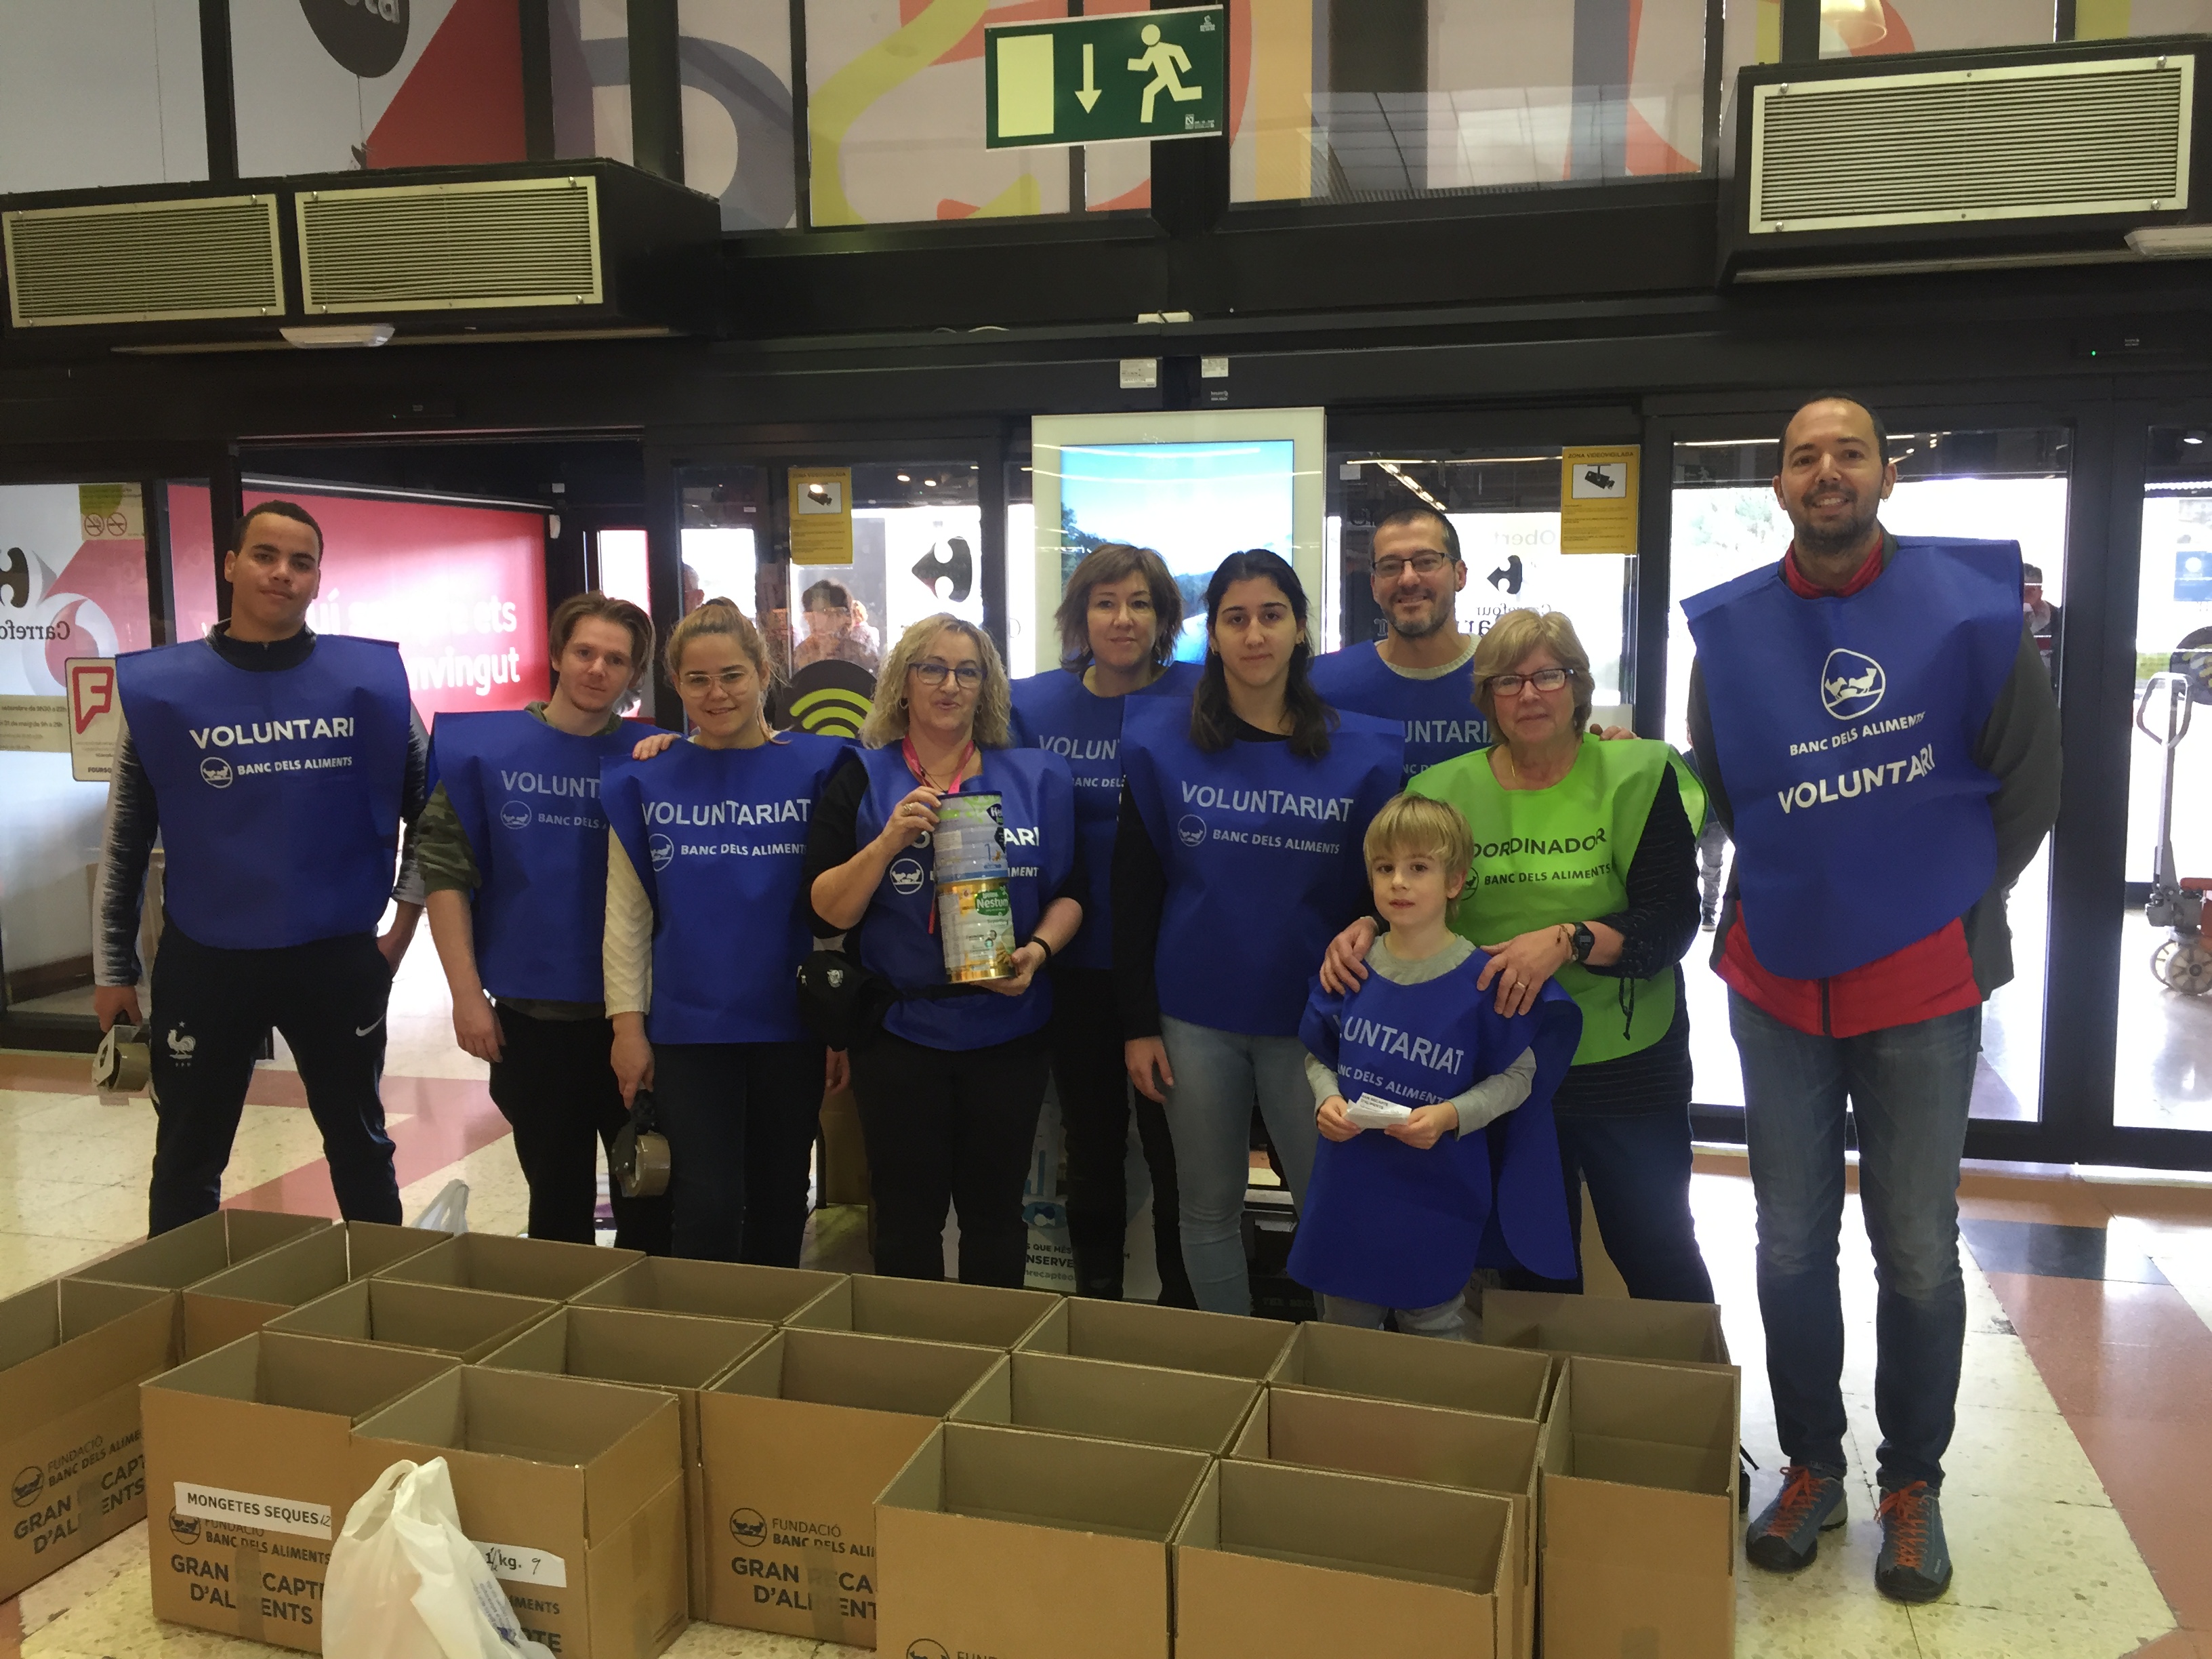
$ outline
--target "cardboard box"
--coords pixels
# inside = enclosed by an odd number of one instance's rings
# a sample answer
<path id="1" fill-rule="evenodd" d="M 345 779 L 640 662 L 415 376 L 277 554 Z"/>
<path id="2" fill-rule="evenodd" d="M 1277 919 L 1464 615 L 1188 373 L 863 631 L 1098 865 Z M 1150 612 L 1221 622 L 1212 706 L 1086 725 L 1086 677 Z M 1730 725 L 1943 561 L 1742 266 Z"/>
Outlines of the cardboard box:
<path id="1" fill-rule="evenodd" d="M 149 1381 L 140 1390 L 153 1522 L 149 1534 L 153 1607 L 156 1617 L 210 1631 L 314 1652 L 322 1648 L 324 1588 L 331 1546 L 371 1478 L 351 1455 L 354 1422 L 453 1368 L 454 1361 L 428 1354 L 261 1331 Z"/>
<path id="2" fill-rule="evenodd" d="M 301 1235 L 331 1228 L 327 1218 L 251 1210 L 221 1210 L 131 1247 L 71 1273 L 66 1277 L 165 1289 L 183 1289 Z"/>
<path id="3" fill-rule="evenodd" d="M 473 1363 L 557 1310 L 558 1304 L 531 1298 L 372 1278 L 356 1281 L 268 1322 L 262 1328 L 404 1347 Z"/>
<path id="4" fill-rule="evenodd" d="M 347 1223 L 299 1236 L 188 1287 L 183 1296 L 184 1352 L 187 1360 L 207 1354 L 258 1329 L 274 1317 L 400 1260 L 440 1243 L 447 1234 L 374 1223 Z"/>
<path id="5" fill-rule="evenodd" d="M 1200 1453 L 963 1424 L 939 1427 L 883 1492 L 876 1505 L 880 1573 L 878 1649 L 889 1655 L 975 1654 L 1003 1659 L 1167 1659 L 1170 1648 L 1170 1544 L 1213 1462 Z"/>
<path id="6" fill-rule="evenodd" d="M 1123 1302 L 1073 1297 L 1063 1301 L 1020 1343 L 1023 1351 L 1062 1354 L 1121 1364 L 1161 1367 L 1260 1381 L 1267 1376 L 1293 1336 L 1295 1328 L 1281 1322 Z"/>
<path id="7" fill-rule="evenodd" d="M 1243 1426 L 1261 1392 L 1257 1385 L 1239 1378 L 1018 1351 L 999 1362 L 948 1415 L 948 1420 L 985 1424 L 1222 1454 Z"/>
<path id="8" fill-rule="evenodd" d="M 629 1310 L 569 1306 L 520 1335 L 480 1362 L 486 1367 L 560 1374 L 660 1389 L 676 1397 L 681 1416 L 683 1458 L 685 1482 L 690 1606 L 696 1616 L 703 1617 L 708 1571 L 697 1407 L 698 1393 L 774 1333 L 769 1324 Z"/>
<path id="9" fill-rule="evenodd" d="M 878 1593 L 874 1498 L 940 1422 L 1003 1358 L 990 1350 L 848 1333 L 786 1328 L 750 1355 L 698 1400 L 709 1566 L 706 1618 L 715 1622 L 866 1647 L 875 1645 Z"/>
<path id="10" fill-rule="evenodd" d="M 787 1318 L 788 1328 L 846 1331 L 923 1340 L 964 1344 L 1006 1350 L 1015 1346 L 1064 1299 L 1056 1293 L 952 1283 L 860 1275 L 848 1279 Z"/>
<path id="11" fill-rule="evenodd" d="M 1484 1345 L 1535 1350 L 1557 1354 L 1581 1354 L 1678 1363 L 1727 1364 L 1730 1362 L 1717 1305 L 1495 1290 L 1485 1290 L 1480 1338 Z"/>
<path id="12" fill-rule="evenodd" d="M 626 1267 L 574 1297 L 576 1305 L 623 1307 L 779 1325 L 844 1282 L 846 1275 L 824 1272 L 666 1257 L 651 1257 Z"/>
<path id="13" fill-rule="evenodd" d="M 12 1514 L 0 1547 L 0 1597 L 9 1597 L 141 1520 L 146 1511 L 138 1384 L 167 1369 L 176 1358 L 176 1297 L 173 1291 L 61 1279 L 0 1300 L 0 1470 L 7 1475 Z"/>
<path id="14" fill-rule="evenodd" d="M 1264 1463 L 1224 1462 L 1213 1465 L 1176 1538 L 1176 1659 L 1327 1659 L 1382 1651 L 1487 1659 L 1510 1653 L 1508 1578 L 1511 1524 L 1506 1499 L 1471 1492 Z"/>
<path id="15" fill-rule="evenodd" d="M 1555 1386 L 1540 1489 L 1542 1650 L 1547 1659 L 1614 1659 L 1629 1651 L 1648 1659 L 1724 1659 L 1733 1652 L 1736 1593 L 1739 1378 L 1733 1368 L 1678 1366 L 1576 1356 Z"/>
<path id="16" fill-rule="evenodd" d="M 381 1270 L 376 1277 L 402 1282 L 440 1285 L 563 1303 L 623 1269 L 647 1260 L 643 1252 L 483 1233 L 466 1233 L 449 1237 L 434 1248 L 408 1257 Z"/>
<path id="17" fill-rule="evenodd" d="M 1554 1361 L 1539 1353 L 1316 1322 L 1302 1323 L 1267 1378 L 1271 1386 L 1300 1388 L 1535 1420 L 1544 1417 Z"/>
<path id="18" fill-rule="evenodd" d="M 1506 1559 L 1494 1589 L 1509 1607 L 1510 1639 L 1499 1654 L 1530 1655 L 1534 1644 L 1539 1477 L 1547 1426 L 1535 1421 L 1293 1389 L 1270 1389 L 1248 1419 L 1230 1455 L 1236 1459 L 1310 1467 L 1486 1493 L 1505 1498 L 1510 1510 Z"/>
<path id="19" fill-rule="evenodd" d="M 518 1371 L 467 1367 L 445 1375 L 356 1425 L 352 1449 L 366 1484 L 397 1459 L 447 1459 L 463 1530 L 483 1550 L 526 1633 L 565 1659 L 653 1659 L 689 1626 L 680 1414 L 674 1398 L 648 1389 Z"/>

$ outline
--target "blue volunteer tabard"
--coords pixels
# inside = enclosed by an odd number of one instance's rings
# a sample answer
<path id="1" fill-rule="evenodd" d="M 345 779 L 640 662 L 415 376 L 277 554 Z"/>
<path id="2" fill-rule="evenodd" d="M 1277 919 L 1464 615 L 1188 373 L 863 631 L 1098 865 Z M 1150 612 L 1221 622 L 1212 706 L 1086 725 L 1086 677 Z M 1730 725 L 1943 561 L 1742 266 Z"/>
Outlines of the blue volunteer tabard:
<path id="1" fill-rule="evenodd" d="M 392 890 L 411 720 L 408 676 L 395 644 L 324 635 L 295 668 L 259 672 L 230 665 L 204 640 L 125 654 L 118 659 L 118 691 L 134 746 L 155 792 L 167 858 L 163 904 L 188 938 L 223 949 L 271 949 L 375 929 Z"/>
<path id="2" fill-rule="evenodd" d="M 1109 872 L 1123 775 L 1119 750 L 1127 697 L 1100 697 L 1084 687 L 1081 672 L 1057 670 L 1015 681 L 1012 689 L 1014 742 L 1058 754 L 1068 763 L 1074 781 L 1076 831 L 1080 840 L 1088 892 L 1084 925 L 1066 951 L 1054 959 L 1074 967 L 1104 970 L 1112 969 Z M 1152 684 L 1131 696 L 1164 698 L 1186 709 L 1201 672 L 1197 665 L 1173 662 Z"/>
<path id="3" fill-rule="evenodd" d="M 1075 867 L 1074 787 L 1066 761 L 1036 748 L 981 750 L 981 770 L 963 787 L 965 793 L 997 793 L 1001 798 L 1015 940 L 1026 943 L 1044 909 Z M 935 902 L 933 853 L 927 837 L 894 857 L 859 927 L 859 954 L 862 963 L 898 988 L 911 989 L 947 983 L 941 939 L 933 927 Z M 1042 1029 L 1050 1015 L 1050 976 L 1041 973 L 1018 999 L 983 990 L 959 997 L 898 1003 L 887 1014 L 884 1028 L 893 1035 L 927 1048 L 963 1051 L 1008 1042 Z M 898 744 L 860 751 L 869 780 L 855 826 L 860 846 L 881 833 L 899 801 L 918 786 Z"/>
<path id="4" fill-rule="evenodd" d="M 1326 702 L 1338 709 L 1401 721 L 1405 735 L 1404 776 L 1409 779 L 1420 771 L 1486 745 L 1490 738 L 1486 720 L 1473 699 L 1472 663 L 1452 673 L 1432 678 L 1414 678 L 1395 672 L 1382 658 L 1376 642 L 1362 642 L 1317 658 L 1310 666 L 1311 683 Z"/>
<path id="5" fill-rule="evenodd" d="M 1577 1267 L 1550 1097 L 1570 1066 L 1581 1034 L 1582 1013 L 1558 983 L 1548 981 L 1534 1009 L 1509 1020 L 1497 1013 L 1492 992 L 1475 989 L 1488 957 L 1478 950 L 1453 971 L 1417 985 L 1399 985 L 1375 973 L 1341 999 L 1313 986 L 1299 1034 L 1309 1051 L 1336 1072 L 1347 1100 L 1365 1093 L 1416 1109 L 1456 1096 L 1534 1047 L 1537 1070 L 1528 1098 L 1498 1121 L 1504 1152 L 1493 1168 L 1488 1133 L 1478 1130 L 1420 1150 L 1371 1128 L 1343 1143 L 1321 1139 L 1288 1265 L 1291 1276 L 1313 1290 L 1392 1308 L 1435 1307 L 1463 1289 L 1474 1267 L 1521 1266 L 1548 1278 L 1572 1279 Z"/>
<path id="6" fill-rule="evenodd" d="M 496 997 L 596 1003 L 603 998 L 601 943 L 605 900 L 607 825 L 599 799 L 601 765 L 628 754 L 635 739 L 654 729 L 640 724 L 603 734 L 577 735 L 561 731 L 524 710 L 440 714 L 433 729 L 431 787 L 443 786 L 465 830 L 481 882 L 472 896 L 475 950 L 483 983 Z"/>
<path id="7" fill-rule="evenodd" d="M 647 761 L 611 759 L 601 769 L 601 802 L 609 823 L 653 905 L 655 919 L 647 1035 L 653 1042 L 677 1043 L 797 1042 L 809 1036 L 799 1015 L 795 971 L 813 947 L 801 872 L 810 822 L 823 786 L 849 745 L 830 738 L 795 732 L 750 749 L 711 750 L 684 742 Z"/>
<path id="8" fill-rule="evenodd" d="M 1982 896 L 1996 876 L 1996 837 L 1988 800 L 1998 781 L 1973 762 L 1974 747 L 2013 667 L 2021 638 L 2020 554 L 2016 543 L 1897 538 L 1891 562 L 1871 585 L 1849 599 L 1800 597 L 1772 564 L 1684 601 L 1711 708 L 1714 742 L 1734 815 L 1742 921 L 1759 961 L 1771 972 L 1799 979 L 1829 977 L 1879 959 L 1948 925 Z"/>
<path id="9" fill-rule="evenodd" d="M 1401 783 L 1402 741 L 1397 722 L 1346 713 L 1325 756 L 1310 760 L 1292 756 L 1286 743 L 1234 742 L 1220 754 L 1204 754 L 1189 740 L 1189 708 L 1164 699 L 1145 699 L 1125 716 L 1121 754 L 1133 797 L 1166 872 L 1168 887 L 1157 949 L 1157 977 L 1161 1012 L 1185 1022 L 1250 1035 L 1295 1035 L 1309 982 L 1334 933 L 1366 908 L 1369 889 L 1362 842 L 1367 824 Z"/>

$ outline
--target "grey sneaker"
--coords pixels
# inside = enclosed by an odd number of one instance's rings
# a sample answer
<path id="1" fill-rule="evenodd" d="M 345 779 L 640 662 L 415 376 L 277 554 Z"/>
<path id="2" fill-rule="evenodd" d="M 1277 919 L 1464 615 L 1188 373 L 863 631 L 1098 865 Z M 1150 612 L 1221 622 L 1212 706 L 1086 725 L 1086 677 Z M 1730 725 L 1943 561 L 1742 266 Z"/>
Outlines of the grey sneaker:
<path id="1" fill-rule="evenodd" d="M 1953 1568 L 1942 1522 L 1938 1493 L 1922 1480 L 1884 1492 L 1877 1510 L 1884 1537 L 1875 1571 L 1876 1589 L 1892 1601 L 1915 1604 L 1933 1601 L 1943 1595 L 1952 1580 Z"/>
<path id="2" fill-rule="evenodd" d="M 1845 1490 L 1840 1479 L 1822 1474 L 1810 1467 L 1791 1463 L 1783 1468 L 1783 1487 L 1774 1500 L 1752 1522 L 1746 1534 L 1746 1557 L 1754 1565 L 1778 1573 L 1796 1573 L 1812 1563 L 1817 1556 L 1820 1533 L 1844 1526 L 1847 1517 Z"/>

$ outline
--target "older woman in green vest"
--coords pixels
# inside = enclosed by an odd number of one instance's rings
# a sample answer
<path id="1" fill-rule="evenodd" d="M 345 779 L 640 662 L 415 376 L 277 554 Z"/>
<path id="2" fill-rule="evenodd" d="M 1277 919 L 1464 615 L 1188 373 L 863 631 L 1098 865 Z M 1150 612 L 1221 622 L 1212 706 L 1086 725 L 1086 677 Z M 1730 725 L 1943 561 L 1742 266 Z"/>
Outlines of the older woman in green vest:
<path id="1" fill-rule="evenodd" d="M 1570 1209 L 1579 1237 L 1580 1193 L 1586 1182 L 1604 1245 L 1636 1297 L 1710 1302 L 1712 1285 L 1698 1247 L 1689 1203 L 1691 1059 L 1680 960 L 1699 930 L 1696 842 L 1705 800 L 1695 778 L 1666 744 L 1629 738 L 1597 742 L 1589 723 L 1595 685 L 1588 656 L 1565 614 L 1522 609 L 1503 615 L 1477 645 L 1473 693 L 1497 741 L 1417 775 L 1408 790 L 1457 806 L 1474 831 L 1474 858 L 1452 925 L 1492 957 L 1482 981 L 1508 1017 L 1532 1005 L 1547 979 L 1556 979 L 1583 1010 L 1583 1034 L 1573 1066 L 1553 1100 Z M 1321 977 L 1334 990 L 1363 978 L 1372 922 L 1360 921 L 1334 942 Z"/>

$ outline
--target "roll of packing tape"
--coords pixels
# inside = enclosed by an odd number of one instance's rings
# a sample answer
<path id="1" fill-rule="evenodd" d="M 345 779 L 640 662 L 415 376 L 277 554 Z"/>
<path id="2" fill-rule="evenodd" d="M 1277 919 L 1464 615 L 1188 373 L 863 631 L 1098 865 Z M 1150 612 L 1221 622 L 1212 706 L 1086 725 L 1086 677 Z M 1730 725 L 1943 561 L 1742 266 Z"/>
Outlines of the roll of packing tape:
<path id="1" fill-rule="evenodd" d="M 649 1130 L 641 1132 L 627 1124 L 618 1135 L 610 1170 L 623 1196 L 630 1199 L 659 1196 L 667 1190 L 672 1164 L 666 1137 Z"/>
<path id="2" fill-rule="evenodd" d="M 104 1092 L 134 1092 L 146 1087 L 150 1079 L 150 1049 L 141 1028 L 118 1023 L 107 1030 L 95 1054 L 93 1067 L 94 1087 Z"/>

